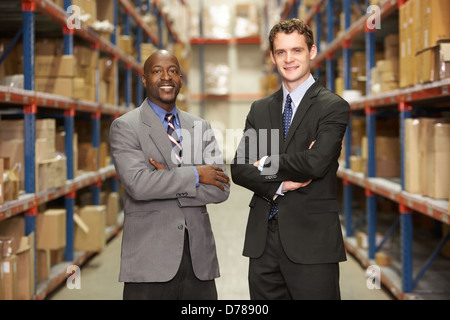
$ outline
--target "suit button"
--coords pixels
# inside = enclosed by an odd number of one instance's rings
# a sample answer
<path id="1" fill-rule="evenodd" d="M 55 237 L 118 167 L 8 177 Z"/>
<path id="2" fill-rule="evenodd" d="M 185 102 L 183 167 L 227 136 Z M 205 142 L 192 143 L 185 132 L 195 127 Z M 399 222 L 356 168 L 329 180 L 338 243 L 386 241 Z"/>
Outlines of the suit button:
<path id="1" fill-rule="evenodd" d="M 184 226 L 181 224 L 179 224 L 178 227 L 179 230 L 183 230 Z"/>

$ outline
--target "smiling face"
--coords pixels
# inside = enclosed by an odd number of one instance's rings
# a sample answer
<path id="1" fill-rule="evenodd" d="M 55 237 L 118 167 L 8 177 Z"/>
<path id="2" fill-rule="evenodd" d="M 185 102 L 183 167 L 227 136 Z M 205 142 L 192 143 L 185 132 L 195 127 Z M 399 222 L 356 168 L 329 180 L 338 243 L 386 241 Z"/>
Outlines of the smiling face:
<path id="1" fill-rule="evenodd" d="M 312 60 L 317 56 L 317 49 L 315 45 L 312 45 L 310 51 L 306 42 L 305 36 L 296 31 L 290 33 L 281 32 L 276 34 L 273 43 L 273 51 L 271 51 L 271 58 L 277 69 L 287 90 L 291 92 L 305 81 L 307 80 L 310 75 L 311 71 L 310 65 Z"/>
<path id="2" fill-rule="evenodd" d="M 149 100 L 167 111 L 171 111 L 175 105 L 177 96 L 182 86 L 182 78 L 178 61 L 174 55 L 164 50 L 160 50 L 150 56 L 145 63 L 144 68 L 144 74 L 142 77 L 143 84 L 146 89 Z"/>

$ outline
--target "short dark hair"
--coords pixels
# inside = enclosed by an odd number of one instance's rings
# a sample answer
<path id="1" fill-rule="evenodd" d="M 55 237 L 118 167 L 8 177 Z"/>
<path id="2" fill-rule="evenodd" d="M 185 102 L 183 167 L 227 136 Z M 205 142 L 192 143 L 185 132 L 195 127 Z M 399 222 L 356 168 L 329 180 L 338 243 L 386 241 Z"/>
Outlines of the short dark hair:
<path id="1" fill-rule="evenodd" d="M 275 37 L 279 33 L 283 33 L 290 34 L 295 31 L 299 32 L 300 34 L 304 35 L 309 51 L 314 44 L 314 36 L 311 27 L 303 21 L 297 18 L 286 20 L 281 21 L 275 25 L 273 27 L 270 32 L 269 37 L 270 49 L 272 53 L 274 49 L 273 45 Z"/>

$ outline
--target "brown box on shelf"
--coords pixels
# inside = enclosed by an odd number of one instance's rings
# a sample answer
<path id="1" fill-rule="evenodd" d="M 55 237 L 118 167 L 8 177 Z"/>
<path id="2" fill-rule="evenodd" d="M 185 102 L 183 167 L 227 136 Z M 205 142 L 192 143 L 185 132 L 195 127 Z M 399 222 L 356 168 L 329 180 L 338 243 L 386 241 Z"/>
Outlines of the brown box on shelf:
<path id="1" fill-rule="evenodd" d="M 36 266 L 36 282 L 49 279 L 50 275 L 51 266 L 50 261 L 50 250 L 48 249 L 39 249 L 35 251 L 37 255 Z"/>
<path id="2" fill-rule="evenodd" d="M 34 232 L 29 235 L 21 238 L 19 249 L 16 253 L 17 257 L 17 264 L 18 286 L 18 300 L 29 300 L 33 298 L 34 292 L 34 250 L 31 249 L 34 248 Z"/>
<path id="3" fill-rule="evenodd" d="M 98 66 L 99 60 L 99 52 L 88 47 L 84 46 L 74 46 L 74 54 L 77 64 L 78 68 L 79 66 L 88 67 L 95 67 L 92 69 L 94 69 Z"/>
<path id="4" fill-rule="evenodd" d="M 55 56 L 51 55 L 42 55 L 44 56 L 37 55 L 35 58 L 35 77 L 74 77 L 75 73 L 76 61 L 74 55 L 59 55 Z"/>
<path id="5" fill-rule="evenodd" d="M 400 78 L 399 85 L 401 89 L 416 84 L 416 56 L 415 17 L 414 11 L 416 6 L 414 1 L 406 1 L 399 9 L 399 17 L 400 55 L 400 73 L 399 71 Z"/>
<path id="6" fill-rule="evenodd" d="M 416 61 L 417 65 L 418 75 L 418 82 L 423 83 L 432 82 L 442 80 L 450 77 L 450 43 L 440 43 L 439 45 L 425 49 L 417 53 Z"/>
<path id="7" fill-rule="evenodd" d="M 36 215 L 36 249 L 48 249 L 52 250 L 64 248 L 66 245 L 66 209 L 49 209 L 44 212 Z"/>
<path id="8" fill-rule="evenodd" d="M 0 222 L 0 236 L 7 238 L 17 239 L 21 239 L 21 237 L 25 236 L 25 220 L 24 215 L 17 215 L 1 221 Z M 12 245 L 12 252 L 10 253 L 15 253 L 18 249 L 20 243 L 13 240 Z M 1 258 L 1 252 L 0 255 Z"/>
<path id="9" fill-rule="evenodd" d="M 95 206 L 94 204 L 80 208 L 79 217 L 82 222 L 81 224 L 79 220 L 75 220 L 76 225 L 75 230 L 75 242 L 74 247 L 76 251 L 101 251 L 106 243 L 105 228 L 106 230 L 106 205 Z M 86 224 L 83 227 L 82 223 Z"/>
<path id="10" fill-rule="evenodd" d="M 0 158 L 0 205 L 3 205 L 4 203 L 4 188 L 3 181 L 4 163 L 4 159 L 2 158 Z"/>
<path id="11" fill-rule="evenodd" d="M 431 147 L 431 151 L 427 168 L 427 193 L 426 195 L 434 199 L 448 200 L 448 195 L 450 191 L 450 135 L 450 123 L 438 123 L 433 126 L 433 134 L 430 143 Z"/>
<path id="12" fill-rule="evenodd" d="M 18 300 L 18 289 L 17 266 L 17 256 L 14 254 L 10 255 L 10 256 L 0 259 L 1 268 L 0 269 L 3 285 L 3 300 Z"/>
<path id="13" fill-rule="evenodd" d="M 35 90 L 39 92 L 43 92 L 58 95 L 64 96 L 69 98 L 73 97 L 74 86 L 74 82 L 73 77 L 35 77 Z"/>
<path id="14" fill-rule="evenodd" d="M 50 189 L 62 187 L 65 185 L 67 177 L 67 160 L 66 156 L 60 155 L 51 159 L 44 160 L 37 163 L 36 188 L 37 192 L 39 192 Z"/>
<path id="15" fill-rule="evenodd" d="M 431 1 L 427 0 L 414 0 L 416 6 L 415 11 L 415 18 L 417 21 L 415 28 L 416 34 L 417 51 L 420 51 L 429 47 L 435 46 L 441 39 L 450 39 L 450 20 L 447 13 L 450 12 L 450 2 L 447 0 L 435 0 Z"/>
<path id="16" fill-rule="evenodd" d="M 99 152 L 98 148 L 93 148 L 92 143 L 86 142 L 84 143 L 79 143 L 78 146 L 78 165 L 80 170 L 89 171 L 98 171 L 99 167 L 99 163 L 98 156 Z"/>
<path id="17" fill-rule="evenodd" d="M 112 25 L 114 21 L 114 1 L 108 0 L 98 0 L 96 1 L 97 5 L 97 20 L 99 21 L 103 21 L 108 20 Z"/>
<path id="18" fill-rule="evenodd" d="M 377 252 L 375 255 L 375 261 L 376 265 L 381 266 L 390 266 L 391 264 L 392 257 L 388 254 L 383 252 Z"/>
<path id="19" fill-rule="evenodd" d="M 116 192 L 112 192 L 108 194 L 107 203 L 106 224 L 108 226 L 113 226 L 117 224 L 117 221 L 119 209 L 119 194 Z"/>
<path id="20" fill-rule="evenodd" d="M 8 169 L 12 168 L 17 165 L 17 168 L 19 176 L 19 189 L 22 190 L 24 189 L 24 139 L 15 139 L 9 140 L 0 141 L 0 157 L 8 159 L 10 160 L 5 160 L 4 165 L 4 169 L 5 167 L 4 173 Z M 4 189 L 5 195 L 7 190 Z"/>
<path id="21" fill-rule="evenodd" d="M 4 201 L 13 201 L 19 199 L 20 179 L 20 172 L 19 174 L 20 165 L 19 163 L 13 164 L 15 165 L 11 168 L 10 162 L 11 163 L 9 158 L 3 158 L 4 168 L 3 178 L 4 196 Z"/>
<path id="22" fill-rule="evenodd" d="M 420 119 L 405 119 L 404 125 L 405 129 L 405 159 L 404 157 L 405 165 L 405 191 L 412 193 L 421 193 L 420 164 L 421 166 L 420 155 L 420 147 L 419 143 L 420 139 Z"/>
<path id="23" fill-rule="evenodd" d="M 428 191 L 428 172 L 427 172 L 430 168 L 429 166 L 432 148 L 430 142 L 432 138 L 434 129 L 434 124 L 438 123 L 441 120 L 437 118 L 419 118 L 419 131 L 420 161 L 420 177 L 421 195 L 427 195 Z"/>

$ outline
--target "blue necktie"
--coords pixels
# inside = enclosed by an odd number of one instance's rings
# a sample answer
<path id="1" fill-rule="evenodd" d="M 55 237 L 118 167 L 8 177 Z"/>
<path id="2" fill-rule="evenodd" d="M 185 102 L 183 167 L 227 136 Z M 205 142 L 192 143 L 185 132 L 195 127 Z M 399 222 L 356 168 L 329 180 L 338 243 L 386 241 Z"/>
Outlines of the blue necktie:
<path id="1" fill-rule="evenodd" d="M 283 136 L 285 141 L 289 130 L 293 113 L 291 103 L 292 105 L 292 100 L 289 94 L 288 93 L 286 100 L 283 115 Z M 269 220 L 271 220 L 278 212 L 278 203 L 274 203 L 272 207 L 271 208 L 269 215 Z"/>
<path id="2" fill-rule="evenodd" d="M 182 148 L 177 134 L 175 130 L 175 124 L 174 126 L 175 116 L 171 113 L 167 113 L 165 117 L 165 119 L 168 123 L 167 132 L 169 139 L 171 142 L 173 148 L 174 154 L 177 160 L 177 165 L 180 166 L 181 164 Z"/>

